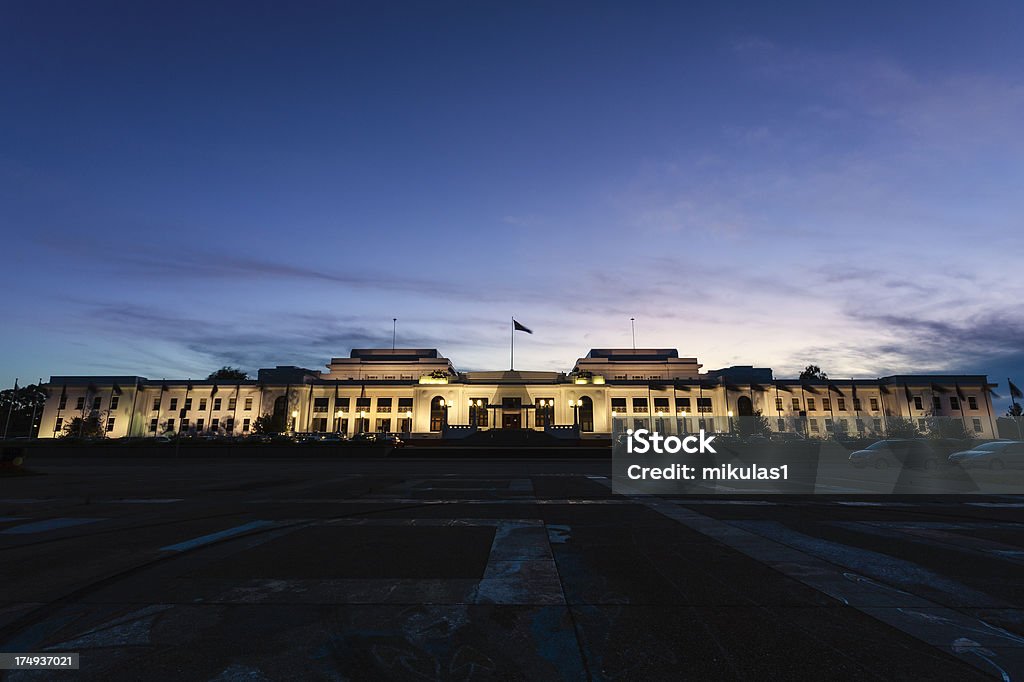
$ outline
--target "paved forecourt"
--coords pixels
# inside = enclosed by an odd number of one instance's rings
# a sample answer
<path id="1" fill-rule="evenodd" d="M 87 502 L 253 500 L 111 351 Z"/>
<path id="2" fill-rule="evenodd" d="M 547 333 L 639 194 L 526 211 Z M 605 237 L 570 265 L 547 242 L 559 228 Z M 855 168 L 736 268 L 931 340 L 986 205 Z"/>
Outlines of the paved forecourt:
<path id="1" fill-rule="evenodd" d="M 9 671 L 6 679 L 204 679 L 638 679 L 849 678 L 1014 679 L 1024 671 L 1024 499 L 1011 497 L 664 497 L 611 494 L 609 460 L 465 459 L 114 460 L 40 460 L 37 476 L 0 479 L 0 652 L 79 652 L 79 671 Z"/>

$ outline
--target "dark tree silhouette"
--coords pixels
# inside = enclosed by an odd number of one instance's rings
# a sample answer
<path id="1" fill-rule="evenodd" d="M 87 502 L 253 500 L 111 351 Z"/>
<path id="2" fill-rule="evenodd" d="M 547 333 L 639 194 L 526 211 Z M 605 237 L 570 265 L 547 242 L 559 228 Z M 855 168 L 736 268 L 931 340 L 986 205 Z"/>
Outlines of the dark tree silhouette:
<path id="1" fill-rule="evenodd" d="M 229 366 L 223 366 L 223 367 L 210 374 L 207 378 L 209 380 L 244 380 L 248 378 L 247 373 L 240 369 Z"/>
<path id="2" fill-rule="evenodd" d="M 823 372 L 819 366 L 811 364 L 806 366 L 804 370 L 800 373 L 799 378 L 801 381 L 806 380 L 828 380 L 828 375 L 824 372 Z"/>

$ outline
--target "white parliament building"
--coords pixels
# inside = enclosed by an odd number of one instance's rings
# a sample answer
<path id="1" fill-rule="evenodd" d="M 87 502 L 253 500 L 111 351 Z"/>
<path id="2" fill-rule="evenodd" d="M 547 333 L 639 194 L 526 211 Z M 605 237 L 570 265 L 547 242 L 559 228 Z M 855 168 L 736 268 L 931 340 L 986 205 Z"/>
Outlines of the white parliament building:
<path id="1" fill-rule="evenodd" d="M 990 385 L 985 375 L 895 375 L 875 379 L 823 380 L 775 379 L 772 369 L 738 366 L 703 373 L 696 357 L 680 357 L 676 349 L 593 349 L 568 371 L 460 371 L 435 349 L 353 349 L 348 358 L 332 358 L 326 372 L 287 366 L 259 370 L 256 380 L 156 380 L 138 376 L 51 376 L 39 436 L 56 438 L 75 417 L 97 416 L 110 437 L 141 437 L 180 433 L 246 436 L 253 433 L 258 416 L 272 415 L 291 432 L 392 432 L 415 438 L 455 438 L 489 429 L 542 431 L 565 438 L 605 438 L 625 428 L 652 427 L 664 433 L 732 431 L 733 418 L 762 414 L 772 430 L 796 432 L 808 437 L 883 435 L 892 419 L 909 420 L 924 432 L 933 418 L 961 421 L 964 430 L 980 438 L 996 437 Z"/>

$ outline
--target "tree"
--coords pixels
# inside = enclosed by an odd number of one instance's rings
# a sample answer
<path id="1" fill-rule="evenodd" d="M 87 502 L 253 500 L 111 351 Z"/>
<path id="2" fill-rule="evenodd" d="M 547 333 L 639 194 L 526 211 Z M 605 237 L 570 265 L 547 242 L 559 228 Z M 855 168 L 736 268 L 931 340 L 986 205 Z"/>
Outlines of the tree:
<path id="1" fill-rule="evenodd" d="M 823 381 L 828 379 L 828 375 L 824 372 L 823 372 L 819 366 L 812 364 L 808 364 L 798 377 L 801 381 L 810 380 L 819 380 Z"/>
<path id="2" fill-rule="evenodd" d="M 0 436 L 2 436 L 6 427 L 7 437 L 36 436 L 38 424 L 42 414 L 43 406 L 46 400 L 46 391 L 39 385 L 30 384 L 16 389 L 8 389 L 0 392 Z M 10 419 L 8 424 L 8 414 Z"/>
<path id="3" fill-rule="evenodd" d="M 763 415 L 761 410 L 757 410 L 753 416 L 738 416 L 736 428 L 739 436 L 745 438 L 756 435 L 764 436 L 771 433 L 771 428 L 769 420 Z"/>
<path id="4" fill-rule="evenodd" d="M 264 414 L 253 421 L 253 433 L 263 435 L 272 434 L 278 434 L 284 432 L 286 424 L 284 419 L 279 417 L 277 418 L 272 414 Z"/>
<path id="5" fill-rule="evenodd" d="M 920 437 L 920 433 L 915 422 L 910 419 L 899 417 L 889 417 L 886 421 L 886 430 L 888 438 L 915 438 Z"/>
<path id="6" fill-rule="evenodd" d="M 229 366 L 224 366 L 210 374 L 207 378 L 209 380 L 244 380 L 248 378 L 247 372 L 237 368 Z"/>
<path id="7" fill-rule="evenodd" d="M 63 434 L 59 437 L 66 438 L 102 438 L 106 437 L 103 419 L 99 412 L 92 412 L 80 416 L 76 416 L 64 423 Z"/>

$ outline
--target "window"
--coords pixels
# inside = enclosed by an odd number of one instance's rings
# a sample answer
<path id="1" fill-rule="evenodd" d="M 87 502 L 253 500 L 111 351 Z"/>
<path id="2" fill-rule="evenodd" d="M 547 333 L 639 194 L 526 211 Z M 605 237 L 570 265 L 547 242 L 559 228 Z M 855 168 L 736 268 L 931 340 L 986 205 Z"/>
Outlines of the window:
<path id="1" fill-rule="evenodd" d="M 872 421 L 873 427 L 874 432 L 881 432 L 882 428 L 882 420 L 879 418 L 874 418 Z"/>
<path id="2" fill-rule="evenodd" d="M 85 406 L 85 398 L 83 397 L 78 397 L 76 400 L 76 410 L 83 410 Z"/>
<path id="3" fill-rule="evenodd" d="M 799 411 L 801 410 L 799 398 L 793 397 L 791 400 L 791 406 L 793 411 Z"/>
<path id="4" fill-rule="evenodd" d="M 236 410 L 237 400 L 235 397 L 232 397 L 228 399 L 228 404 L 227 409 L 231 411 L 235 411 Z"/>
<path id="5" fill-rule="evenodd" d="M 913 396 L 914 408 L 917 410 L 923 410 L 923 404 L 921 396 Z"/>
<path id="6" fill-rule="evenodd" d="M 536 420 L 536 427 L 554 426 L 554 399 L 550 398 L 543 398 L 537 401 Z"/>
<path id="7" fill-rule="evenodd" d="M 941 402 L 941 398 L 938 396 L 932 396 L 932 403 L 934 411 L 939 411 L 942 409 Z"/>
<path id="8" fill-rule="evenodd" d="M 959 398 L 955 396 L 950 396 L 950 406 L 951 410 L 960 410 L 960 405 Z"/>
<path id="9" fill-rule="evenodd" d="M 846 407 L 846 403 L 845 398 L 841 398 L 843 397 L 837 399 L 837 405 L 838 405 L 837 409 L 841 411 L 845 411 L 847 409 Z"/>
<path id="10" fill-rule="evenodd" d="M 356 399 L 356 412 L 369 412 L 371 408 L 371 398 L 367 397 L 361 397 Z"/>
<path id="11" fill-rule="evenodd" d="M 698 397 L 697 400 L 697 406 L 698 412 L 703 413 L 712 413 L 713 409 L 712 400 L 711 398 L 706 398 Z"/>
<path id="12" fill-rule="evenodd" d="M 67 398 L 66 394 L 62 394 L 60 397 L 58 408 L 60 410 L 66 409 L 67 399 Z"/>
<path id="13" fill-rule="evenodd" d="M 838 425 L 841 433 L 845 434 L 849 432 L 849 423 L 848 419 L 843 418 L 838 420 Z"/>
<path id="14" fill-rule="evenodd" d="M 107 419 L 106 428 L 106 432 L 111 432 L 114 430 L 115 418 L 111 417 Z"/>
<path id="15" fill-rule="evenodd" d="M 328 412 L 329 406 L 329 398 L 325 397 L 321 398 L 314 398 L 313 411 L 315 413 L 324 413 Z"/>
<path id="16" fill-rule="evenodd" d="M 977 418 L 972 418 L 973 429 L 975 433 L 981 433 L 983 429 L 982 428 L 982 424 L 981 419 Z"/>
<path id="17" fill-rule="evenodd" d="M 400 418 L 398 421 L 398 428 L 400 432 L 405 433 L 411 433 L 412 427 L 412 418 Z"/>
<path id="18" fill-rule="evenodd" d="M 243 420 L 243 424 L 242 431 L 247 434 L 250 430 L 251 421 L 248 417 Z"/>
<path id="19" fill-rule="evenodd" d="M 807 407 L 807 411 L 816 411 L 816 402 L 814 398 L 807 398 L 806 401 Z"/>
<path id="20" fill-rule="evenodd" d="M 199 402 L 199 411 L 206 411 L 207 407 L 207 399 L 205 398 L 201 398 Z"/>
<path id="21" fill-rule="evenodd" d="M 199 418 L 196 422 L 196 430 L 201 433 L 204 429 L 204 420 L 203 418 Z"/>
<path id="22" fill-rule="evenodd" d="M 502 407 L 505 409 L 521 409 L 522 402 L 520 397 L 504 397 L 502 400 Z"/>
<path id="23" fill-rule="evenodd" d="M 782 432 L 786 431 L 785 430 L 785 419 L 783 418 L 778 418 L 777 421 L 777 431 Z"/>
<path id="24" fill-rule="evenodd" d="M 819 427 L 817 419 L 810 419 L 809 421 L 810 431 L 813 433 L 819 433 Z"/>
<path id="25" fill-rule="evenodd" d="M 977 410 L 978 408 L 977 399 L 973 396 L 968 396 L 967 401 L 968 399 L 968 406 L 970 410 Z"/>
<path id="26" fill-rule="evenodd" d="M 172 433 L 175 429 L 175 419 L 173 418 L 169 418 L 166 423 L 166 430 Z"/>
<path id="27" fill-rule="evenodd" d="M 219 418 L 212 418 L 211 421 L 211 431 L 217 431 L 219 428 Z"/>
<path id="28" fill-rule="evenodd" d="M 830 433 L 834 433 L 835 429 L 834 428 L 834 424 L 833 420 L 829 418 L 825 418 L 824 421 L 825 430 Z"/>
<path id="29" fill-rule="evenodd" d="M 152 411 L 159 411 L 161 406 L 161 400 L 158 396 L 157 398 L 154 398 L 152 405 Z"/>
<path id="30" fill-rule="evenodd" d="M 627 412 L 626 405 L 626 398 L 611 398 L 611 410 L 613 414 L 623 414 Z"/>
<path id="31" fill-rule="evenodd" d="M 645 429 L 647 428 L 647 420 L 642 418 L 638 418 L 633 420 L 633 426 L 634 430 Z"/>
<path id="32" fill-rule="evenodd" d="M 484 427 L 488 426 L 488 416 L 487 399 L 483 398 L 469 398 L 469 423 L 471 426 Z M 540 426 L 541 413 L 542 409 L 538 408 L 537 412 L 538 426 Z M 405 412 L 400 409 L 399 412 Z"/>
<path id="33" fill-rule="evenodd" d="M 178 398 L 171 398 L 169 408 L 172 412 L 176 410 L 177 408 L 178 402 Z"/>
<path id="34" fill-rule="evenodd" d="M 244 411 L 251 411 L 253 406 L 253 397 L 246 397 L 244 403 Z"/>
<path id="35" fill-rule="evenodd" d="M 328 419 L 325 417 L 312 418 L 312 430 L 315 432 L 326 432 L 327 430 Z"/>
<path id="36" fill-rule="evenodd" d="M 376 421 L 376 432 L 381 433 L 386 433 L 390 432 L 391 428 L 391 418 L 378 418 Z"/>
<path id="37" fill-rule="evenodd" d="M 927 430 L 927 421 L 924 419 L 918 419 L 918 430 L 922 432 L 928 431 Z"/>
<path id="38" fill-rule="evenodd" d="M 182 418 L 180 425 L 180 430 L 186 432 L 189 430 L 190 420 L 187 418 Z"/>
<path id="39" fill-rule="evenodd" d="M 337 411 L 348 412 L 350 405 L 350 398 L 337 398 L 335 402 L 335 410 Z"/>
<path id="40" fill-rule="evenodd" d="M 154 418 L 149 421 L 149 433 L 156 433 L 158 428 L 158 419 Z"/>
<path id="41" fill-rule="evenodd" d="M 213 403 L 213 410 L 216 411 L 220 411 L 221 409 L 222 403 L 222 399 L 220 398 L 214 398 Z"/>
<path id="42" fill-rule="evenodd" d="M 226 418 L 225 429 L 229 434 L 234 433 L 234 427 L 235 421 L 233 417 Z"/>
<path id="43" fill-rule="evenodd" d="M 398 398 L 398 411 L 403 414 L 413 410 L 413 398 Z M 484 402 L 486 405 L 486 400 Z"/>
<path id="44" fill-rule="evenodd" d="M 110 403 L 110 410 L 117 410 L 119 403 L 119 396 L 111 396 Z"/>
<path id="45" fill-rule="evenodd" d="M 854 398 L 853 401 L 853 407 L 855 411 L 861 411 L 862 407 L 860 398 Z"/>
<path id="46" fill-rule="evenodd" d="M 870 406 L 870 411 L 879 411 L 879 402 L 878 398 L 872 397 L 869 398 Z"/>
<path id="47" fill-rule="evenodd" d="M 389 397 L 385 398 L 377 398 L 377 413 L 390 413 L 392 409 L 392 398 Z"/>
<path id="48" fill-rule="evenodd" d="M 777 397 L 776 399 L 775 397 L 775 407 L 777 412 L 781 412 L 784 409 L 783 404 L 783 400 L 781 397 Z"/>
<path id="49" fill-rule="evenodd" d="M 187 411 L 192 410 L 193 398 L 187 396 L 184 400 L 184 405 L 183 409 Z"/>
<path id="50" fill-rule="evenodd" d="M 102 402 L 102 398 L 100 397 L 95 397 L 93 401 L 92 409 L 95 410 L 100 410 L 101 408 Z"/>
<path id="51" fill-rule="evenodd" d="M 859 433 L 864 433 L 865 429 L 865 423 L 863 419 L 858 418 L 856 421 L 856 428 Z"/>
<path id="52" fill-rule="evenodd" d="M 355 422 L 356 433 L 361 433 L 368 432 L 369 430 L 370 421 L 369 418 L 358 418 L 354 420 Z"/>
<path id="53" fill-rule="evenodd" d="M 667 414 L 670 412 L 669 401 L 668 397 L 662 398 L 654 398 L 654 409 L 655 413 L 662 414 Z"/>
<path id="54" fill-rule="evenodd" d="M 647 398 L 632 398 L 632 413 L 648 413 L 648 402 Z"/>
<path id="55" fill-rule="evenodd" d="M 691 412 L 691 403 L 690 398 L 676 398 L 676 404 L 677 412 L 682 412 L 684 411 L 688 413 Z"/>
<path id="56" fill-rule="evenodd" d="M 822 405 L 824 411 L 832 411 L 831 399 L 826 397 L 822 399 Z"/>
<path id="57" fill-rule="evenodd" d="M 55 422 L 54 431 L 54 432 L 58 432 L 62 430 L 63 426 L 63 419 L 62 417 L 58 417 Z"/>

